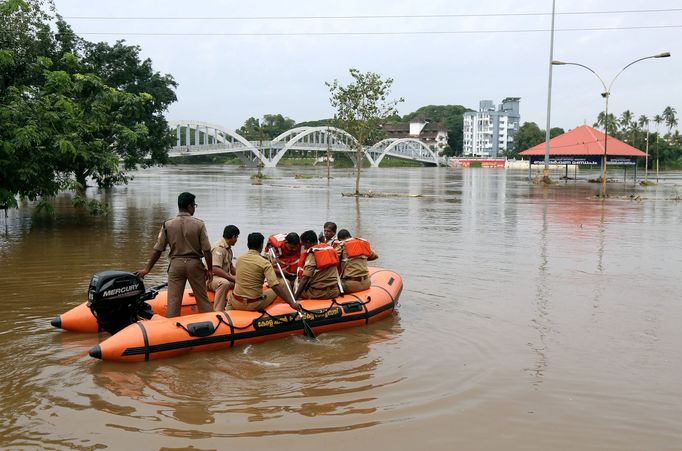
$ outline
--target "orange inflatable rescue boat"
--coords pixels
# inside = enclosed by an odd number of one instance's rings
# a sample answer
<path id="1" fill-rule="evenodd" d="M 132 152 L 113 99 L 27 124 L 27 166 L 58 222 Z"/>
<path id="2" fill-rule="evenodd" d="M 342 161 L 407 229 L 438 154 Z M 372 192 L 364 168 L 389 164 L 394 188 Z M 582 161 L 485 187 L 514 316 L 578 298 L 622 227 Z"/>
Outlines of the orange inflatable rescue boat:
<path id="1" fill-rule="evenodd" d="M 166 292 L 157 287 L 145 291 L 141 280 L 133 274 L 119 271 L 105 271 L 94 276 L 89 287 L 87 302 L 54 319 L 52 325 L 66 329 L 93 332 L 105 330 L 113 334 L 89 351 L 90 356 L 105 360 L 128 361 L 142 361 L 175 356 L 193 351 L 216 350 L 304 333 L 305 325 L 317 333 L 367 324 L 388 316 L 394 311 L 403 287 L 402 279 L 396 272 L 380 268 L 369 268 L 371 285 L 367 290 L 327 300 L 298 300 L 303 310 L 303 318 L 287 304 L 279 298 L 262 312 L 231 310 L 222 312 L 192 313 L 196 306 L 191 295 L 186 291 L 183 301 L 182 317 L 166 318 L 159 314 L 165 311 Z"/>

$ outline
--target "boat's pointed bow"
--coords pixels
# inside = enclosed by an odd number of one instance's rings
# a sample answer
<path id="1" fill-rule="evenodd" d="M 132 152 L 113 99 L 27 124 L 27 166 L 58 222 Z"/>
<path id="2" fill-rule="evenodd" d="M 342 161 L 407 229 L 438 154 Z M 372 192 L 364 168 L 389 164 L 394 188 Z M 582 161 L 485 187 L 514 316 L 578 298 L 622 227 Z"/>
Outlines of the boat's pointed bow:
<path id="1" fill-rule="evenodd" d="M 57 328 L 61 328 L 61 315 L 58 315 L 50 321 L 52 326 Z"/>
<path id="2" fill-rule="evenodd" d="M 102 358 L 102 354 L 101 349 L 99 345 L 95 345 L 89 352 L 89 354 L 91 357 L 100 359 Z"/>

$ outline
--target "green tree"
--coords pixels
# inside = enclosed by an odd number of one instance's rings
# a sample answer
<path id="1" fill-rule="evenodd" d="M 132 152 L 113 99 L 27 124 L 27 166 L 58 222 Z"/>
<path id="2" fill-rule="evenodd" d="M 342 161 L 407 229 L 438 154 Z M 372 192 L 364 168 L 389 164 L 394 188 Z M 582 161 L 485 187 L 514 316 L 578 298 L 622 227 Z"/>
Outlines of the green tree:
<path id="1" fill-rule="evenodd" d="M 621 117 L 619 121 L 619 123 L 623 129 L 628 129 L 630 126 L 634 116 L 632 112 L 628 110 L 625 110 L 622 114 L 621 112 Z"/>
<path id="2" fill-rule="evenodd" d="M 280 114 L 265 114 L 261 123 L 263 132 L 268 139 L 273 139 L 282 133 L 294 127 L 295 122 L 292 118 L 285 117 Z"/>
<path id="3" fill-rule="evenodd" d="M 266 137 L 262 129 L 259 119 L 251 117 L 246 120 L 242 126 L 236 130 L 237 133 L 247 139 L 247 140 L 258 141 L 266 139 Z"/>
<path id="4" fill-rule="evenodd" d="M 122 125 L 131 129 L 142 123 L 147 130 L 146 134 L 127 146 L 117 145 L 116 150 L 127 170 L 132 169 L 137 165 L 148 166 L 154 164 L 162 164 L 168 161 L 167 150 L 174 145 L 175 138 L 169 129 L 165 114 L 169 106 L 177 100 L 174 90 L 178 85 L 171 76 L 154 70 L 150 59 L 141 60 L 140 55 L 141 47 L 125 45 L 123 41 L 118 41 L 112 46 L 106 43 L 84 43 L 83 71 L 96 74 L 109 86 L 122 92 L 143 96 L 146 100 L 141 110 L 135 115 L 119 116 L 117 120 Z"/>
<path id="5" fill-rule="evenodd" d="M 552 127 L 550 130 L 550 139 L 565 133 L 565 131 L 563 128 L 559 127 Z"/>
<path id="6" fill-rule="evenodd" d="M 377 139 L 376 133 L 386 118 L 397 113 L 397 105 L 405 100 L 401 98 L 388 100 L 393 82 L 391 78 L 382 79 L 380 75 L 372 72 L 363 73 L 353 67 L 349 71 L 353 81 L 344 86 L 337 80 L 325 83 L 330 91 L 330 104 L 336 111 L 334 118 L 340 128 L 350 133 L 356 140 L 356 149 L 355 158 L 356 174 L 355 195 L 360 196 L 359 186 L 361 170 L 364 157 L 364 146 L 370 143 L 371 138 Z"/>
<path id="7" fill-rule="evenodd" d="M 672 106 L 667 106 L 664 110 L 662 114 L 663 119 L 665 123 L 668 128 L 668 134 L 670 134 L 673 128 L 679 124 L 676 117 L 676 111 Z"/>
<path id="8" fill-rule="evenodd" d="M 151 61 L 139 62 L 139 48 L 122 45 L 92 44 L 77 37 L 60 17 L 56 16 L 56 32 L 51 31 L 48 22 L 52 18 L 44 11 L 52 7 L 50 2 L 14 0 L 14 9 L 8 3 L 0 4 L 0 25 L 13 33 L 0 33 L 0 190 L 0 202 L 16 205 L 16 195 L 35 199 L 55 195 L 61 190 L 76 186 L 83 190 L 88 176 L 104 187 L 128 181 L 127 171 L 139 165 L 145 166 L 165 161 L 172 139 L 162 112 L 175 99 L 173 79 L 151 71 Z"/>
<path id="9" fill-rule="evenodd" d="M 545 132 L 539 128 L 535 122 L 524 122 L 514 136 L 514 148 L 511 152 L 507 152 L 507 156 L 512 157 L 518 155 L 519 152 L 526 150 L 536 145 L 545 141 Z"/>
<path id="10" fill-rule="evenodd" d="M 645 146 L 648 141 L 649 137 L 649 122 L 650 122 L 649 118 L 645 115 L 640 115 L 640 116 L 637 121 L 637 127 L 643 131 L 646 130 L 646 138 L 642 147 L 642 145 L 636 147 L 642 149 L 643 146 Z M 633 146 L 635 146 L 636 145 L 634 143 Z"/>
<path id="11" fill-rule="evenodd" d="M 598 114 L 597 121 L 592 125 L 595 127 L 600 127 L 604 130 L 608 124 L 608 132 L 611 137 L 618 131 L 618 122 L 614 115 L 611 113 L 608 114 L 608 118 L 604 118 L 606 117 L 603 111 Z"/>
<path id="12" fill-rule="evenodd" d="M 63 183 L 57 170 L 54 155 L 50 147 L 49 132 L 44 128 L 49 119 L 40 105 L 40 100 L 31 86 L 43 78 L 42 68 L 37 62 L 37 56 L 48 52 L 53 45 L 47 21 L 48 17 L 41 8 L 42 3 L 11 0 L 0 3 L 0 204 L 17 206 L 15 195 L 20 194 L 33 200 L 39 197 L 56 193 Z"/>
<path id="13" fill-rule="evenodd" d="M 295 121 L 280 114 L 265 114 L 262 120 L 252 117 L 248 118 L 241 127 L 235 131 L 246 139 L 260 141 L 261 140 L 271 140 L 279 135 L 295 126 Z"/>
<path id="14" fill-rule="evenodd" d="M 634 117 L 633 113 L 629 110 L 625 110 L 621 115 L 619 123 L 621 127 L 622 133 L 622 138 L 624 138 L 628 131 L 632 131 L 631 141 L 631 145 L 635 145 L 636 122 L 634 121 Z"/>

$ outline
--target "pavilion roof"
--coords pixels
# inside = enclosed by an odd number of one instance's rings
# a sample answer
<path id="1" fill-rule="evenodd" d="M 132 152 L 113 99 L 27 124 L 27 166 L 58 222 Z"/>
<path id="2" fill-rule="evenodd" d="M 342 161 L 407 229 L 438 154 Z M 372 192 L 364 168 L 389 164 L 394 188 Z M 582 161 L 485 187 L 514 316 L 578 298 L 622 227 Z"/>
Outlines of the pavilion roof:
<path id="1" fill-rule="evenodd" d="M 600 156 L 604 154 L 604 143 L 605 137 L 604 133 L 599 131 L 594 128 L 587 125 L 582 125 L 550 140 L 549 156 L 570 155 L 575 155 Z M 624 156 L 645 157 L 646 153 L 609 135 L 607 145 L 607 155 L 612 156 Z M 522 156 L 529 156 L 544 155 L 545 151 L 545 144 L 544 142 L 518 153 Z"/>

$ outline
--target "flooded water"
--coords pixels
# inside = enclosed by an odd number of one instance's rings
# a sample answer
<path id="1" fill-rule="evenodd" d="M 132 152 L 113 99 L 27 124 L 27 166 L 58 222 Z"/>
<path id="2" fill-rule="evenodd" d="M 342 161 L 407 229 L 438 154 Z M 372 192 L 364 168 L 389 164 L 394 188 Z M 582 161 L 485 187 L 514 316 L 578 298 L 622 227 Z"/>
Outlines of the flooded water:
<path id="1" fill-rule="evenodd" d="M 340 196 L 355 187 L 351 170 L 334 170 L 328 183 L 325 169 L 274 169 L 262 186 L 251 186 L 248 169 L 213 166 L 180 166 L 142 171 L 127 187 L 88 194 L 109 204 L 110 216 L 94 218 L 72 209 L 69 196 L 59 197 L 54 218 L 35 215 L 31 204 L 9 212 L 0 241 L 0 279 L 6 312 L 0 319 L 0 361 L 3 367 L 0 447 L 11 449 L 273 449 L 510 450 L 682 450 L 682 303 L 680 299 L 682 259 L 682 207 L 673 173 L 666 183 L 645 188 L 619 183 L 609 184 L 610 199 L 595 199 L 600 186 L 581 181 L 545 187 L 528 184 L 525 171 L 433 168 L 370 169 L 363 172 L 362 190 L 422 196 L 358 199 Z M 245 252 L 248 232 L 319 231 L 327 219 L 369 240 L 380 257 L 376 264 L 402 274 L 405 286 L 396 315 L 372 325 L 322 334 L 317 344 L 295 337 L 218 352 L 195 353 L 178 358 L 131 364 L 104 362 L 90 358 L 87 352 L 106 335 L 70 333 L 50 327 L 50 319 L 83 301 L 91 274 L 106 269 L 136 270 L 144 265 L 162 221 L 175 215 L 177 193 L 187 190 L 197 194 L 197 216 L 206 222 L 211 242 L 219 237 L 224 226 L 233 222 L 242 230 L 235 254 Z M 148 286 L 165 281 L 165 256 L 145 280 Z"/>

